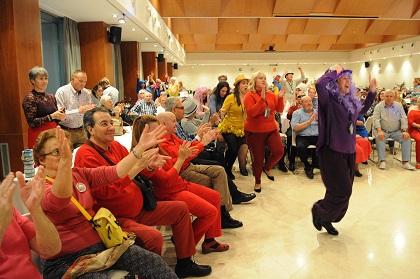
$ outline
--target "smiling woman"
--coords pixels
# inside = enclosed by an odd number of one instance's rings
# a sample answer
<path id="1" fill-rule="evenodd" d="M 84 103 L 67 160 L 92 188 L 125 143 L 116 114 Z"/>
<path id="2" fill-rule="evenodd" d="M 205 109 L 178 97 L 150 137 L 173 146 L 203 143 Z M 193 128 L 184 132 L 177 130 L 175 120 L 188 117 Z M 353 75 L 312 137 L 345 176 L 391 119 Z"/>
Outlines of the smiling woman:
<path id="1" fill-rule="evenodd" d="M 53 128 L 57 126 L 56 120 L 62 120 L 66 117 L 62 110 L 58 110 L 57 103 L 54 95 L 46 93 L 45 91 L 48 84 L 48 71 L 42 67 L 36 66 L 29 71 L 29 80 L 34 88 L 23 100 L 22 105 L 29 128 L 28 131 L 28 147 L 32 148 L 39 133 L 45 130 Z"/>

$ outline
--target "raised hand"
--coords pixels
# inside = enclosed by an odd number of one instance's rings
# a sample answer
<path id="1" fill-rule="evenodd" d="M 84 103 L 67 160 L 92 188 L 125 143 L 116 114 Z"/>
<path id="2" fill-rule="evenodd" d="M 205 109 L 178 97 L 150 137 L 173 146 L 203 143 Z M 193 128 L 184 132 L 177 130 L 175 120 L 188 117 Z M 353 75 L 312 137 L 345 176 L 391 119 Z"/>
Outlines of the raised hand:
<path id="1" fill-rule="evenodd" d="M 371 75 L 369 75 L 369 80 L 370 88 L 369 93 L 373 92 L 374 93 L 376 92 L 376 88 L 377 84 L 376 78 L 371 78 Z"/>
<path id="2" fill-rule="evenodd" d="M 2 234 L 10 224 L 13 217 L 13 197 L 15 185 L 13 182 L 14 177 L 13 173 L 9 173 L 6 177 L 2 182 L 0 186 L 0 239 L 2 239 Z M 0 243 L 1 246 L 1 240 Z"/>
<path id="3" fill-rule="evenodd" d="M 16 177 L 18 181 L 19 188 L 19 192 L 22 200 L 27 208 L 31 213 L 35 208 L 40 208 L 42 199 L 43 199 L 45 190 L 45 177 L 44 170 L 43 166 L 39 166 L 38 170 L 34 178 L 30 182 L 26 183 L 23 174 L 20 172 L 16 172 Z"/>
<path id="4" fill-rule="evenodd" d="M 149 148 L 157 146 L 160 143 L 165 141 L 167 139 L 162 139 L 162 138 L 166 133 L 166 128 L 164 125 L 160 125 L 155 129 L 153 131 L 149 132 L 150 129 L 148 124 L 146 124 L 138 142 L 137 146 L 141 146 L 144 150 L 150 149 Z"/>

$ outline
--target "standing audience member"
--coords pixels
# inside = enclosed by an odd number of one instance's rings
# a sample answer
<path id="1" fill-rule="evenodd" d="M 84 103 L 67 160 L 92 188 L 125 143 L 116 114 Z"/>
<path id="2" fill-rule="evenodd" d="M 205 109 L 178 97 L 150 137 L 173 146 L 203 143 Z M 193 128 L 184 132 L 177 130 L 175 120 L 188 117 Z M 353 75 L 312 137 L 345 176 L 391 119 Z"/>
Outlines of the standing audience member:
<path id="1" fill-rule="evenodd" d="M 66 117 L 65 120 L 61 120 L 59 123 L 62 129 L 66 130 L 70 133 L 71 139 L 71 143 L 73 144 L 73 148 L 77 148 L 85 142 L 87 138 L 83 128 L 83 114 L 97 106 L 91 103 L 90 92 L 85 87 L 87 80 L 87 73 L 81 70 L 76 70 L 72 75 L 70 83 L 59 88 L 56 93 L 57 104 L 59 109 L 65 108 Z"/>
<path id="2" fill-rule="evenodd" d="M 232 173 L 232 167 L 238 157 L 240 173 L 245 176 L 249 175 L 246 169 L 246 159 L 248 150 L 248 146 L 246 143 L 244 129 L 244 124 L 246 115 L 243 103 L 248 87 L 249 78 L 247 78 L 242 73 L 235 78 L 233 94 L 227 96 L 221 109 L 223 115 L 225 116 L 223 120 L 218 126 L 219 131 L 227 144 L 228 148 L 225 154 L 226 168 L 227 174 L 234 177 Z"/>
<path id="3" fill-rule="evenodd" d="M 209 96 L 208 94 L 209 90 L 206 86 L 202 85 L 199 85 L 195 91 L 194 96 L 193 95 L 194 100 L 198 101 L 199 105 L 197 110 L 197 114 L 200 119 L 204 119 L 203 118 L 205 111 L 205 107 L 208 107 L 209 101 Z"/>
<path id="4" fill-rule="evenodd" d="M 91 97 L 92 103 L 98 106 L 100 106 L 100 100 L 103 94 L 103 90 L 102 86 L 98 85 L 95 85 L 92 90 L 91 95 Z"/>
<path id="5" fill-rule="evenodd" d="M 255 180 L 254 190 L 261 193 L 261 174 L 263 170 L 269 179 L 274 181 L 274 176 L 271 175 L 270 170 L 280 159 L 284 153 L 284 149 L 276 121 L 275 122 L 274 111 L 281 113 L 284 107 L 284 101 L 283 99 L 284 91 L 280 91 L 277 97 L 272 91 L 267 91 L 267 86 L 266 75 L 261 72 L 257 72 L 250 78 L 249 91 L 244 98 L 244 104 L 246 111 L 246 118 L 244 126 L 244 130 L 247 143 L 253 155 L 253 160 L 252 167 Z M 263 166 L 266 144 L 271 152 L 265 165 Z"/>
<path id="6" fill-rule="evenodd" d="M 286 147 L 289 163 L 288 169 L 293 172 L 294 170 L 295 172 L 295 160 L 297 152 L 296 146 L 292 146 L 292 127 L 289 127 L 286 132 L 287 138 L 287 149 Z M 295 99 L 292 103 L 293 105 L 289 107 L 286 117 L 290 120 L 291 122 L 294 111 L 295 111 L 301 108 L 301 104 L 300 99 L 306 95 L 298 89 L 296 89 L 295 94 Z"/>
<path id="7" fill-rule="evenodd" d="M 210 97 L 209 106 L 210 110 L 210 114 L 218 113 L 222 106 L 230 90 L 229 83 L 228 83 L 224 81 L 218 83 L 214 92 Z M 223 114 L 219 116 L 223 117 Z"/>
<path id="8" fill-rule="evenodd" d="M 293 79 L 294 73 L 286 68 L 284 72 L 284 76 L 285 80 L 282 80 L 281 83 L 282 87 L 285 88 L 285 97 L 286 101 L 292 102 L 291 101 L 294 97 L 294 93 L 298 84 L 300 84 L 305 78 L 305 76 L 302 69 L 300 65 L 297 66 L 297 67 L 301 74 L 301 78 L 297 79 Z"/>
<path id="9" fill-rule="evenodd" d="M 57 103 L 55 96 L 45 92 L 48 84 L 48 73 L 45 68 L 36 66 L 29 71 L 29 79 L 34 88 L 30 93 L 26 95 L 22 103 L 23 110 L 29 127 L 28 130 L 28 147 L 32 149 L 39 133 L 45 130 L 57 127 L 57 121 L 66 119 L 66 116 L 64 112 L 65 108 L 58 110 Z"/>
<path id="10" fill-rule="evenodd" d="M 107 77 L 103 77 L 99 82 L 99 85 L 101 85 L 103 89 L 103 95 L 107 95 L 111 96 L 113 104 L 117 103 L 119 100 L 119 91 L 114 87 L 110 85 L 110 82 L 108 78 Z"/>
<path id="11" fill-rule="evenodd" d="M 13 205 L 13 197 L 15 188 L 14 177 L 13 173 L 9 173 L 0 185 L 0 278 L 28 278 L 43 279 L 37 268 L 31 260 L 31 250 L 32 250 L 44 257 L 52 257 L 59 253 L 61 249 L 61 242 L 57 230 L 44 213 L 41 207 L 41 202 L 44 196 L 45 186 L 44 168 L 40 166 L 34 178 L 26 184 L 23 174 L 20 172 L 16 172 L 20 196 L 23 202 L 31 215 L 33 222 L 22 216 Z"/>
<path id="12" fill-rule="evenodd" d="M 402 104 L 395 101 L 395 93 L 391 90 L 387 89 L 385 92 L 385 101 L 380 103 L 376 106 L 373 114 L 374 120 L 373 127 L 376 140 L 376 144 L 378 155 L 379 169 L 385 170 L 386 166 L 385 145 L 386 139 L 391 138 L 400 143 L 402 150 L 402 168 L 409 170 L 414 170 L 415 168 L 410 164 L 411 154 L 411 143 L 410 136 L 408 132 L 408 124 L 406 115 Z"/>
<path id="13" fill-rule="evenodd" d="M 136 115 L 134 116 L 149 114 L 147 115 L 152 115 L 156 116 L 157 112 L 157 107 L 155 103 L 152 99 L 153 99 L 152 93 L 148 92 L 145 92 L 144 95 L 144 99 L 143 99 L 139 101 L 132 107 L 130 111 L 130 115 Z"/>
<path id="14" fill-rule="evenodd" d="M 94 203 L 91 194 L 91 188 L 100 187 L 115 182 L 120 179 L 126 177 L 134 165 L 141 169 L 149 165 L 156 167 L 163 166 L 164 158 L 157 154 L 158 149 L 149 149 L 159 144 L 161 135 L 158 131 L 143 134 L 139 143 L 134 150 L 115 166 L 103 166 L 96 168 L 72 168 L 72 156 L 69 143 L 63 130 L 58 127 L 54 130 L 50 129 L 41 133 L 34 148 L 34 158 L 37 165 L 43 166 L 47 181 L 45 194 L 41 204 L 42 208 L 48 217 L 57 228 L 62 244 L 62 250 L 55 256 L 43 257 L 41 261 L 44 279 L 50 279 L 62 278 L 65 273 L 69 278 L 86 274 L 86 277 L 106 277 L 110 268 L 129 272 L 131 278 L 136 275 L 148 278 L 178 278 L 175 274 L 159 255 L 132 244 L 134 240 L 132 236 L 121 244 L 104 253 L 107 249 L 98 234 L 92 227 L 92 225 L 74 204 L 71 200 L 72 195 L 91 216 L 95 216 L 95 212 L 92 208 Z M 142 158 L 138 159 L 140 153 Z"/>
<path id="15" fill-rule="evenodd" d="M 414 139 L 416 142 L 416 169 L 420 169 L 420 102 L 417 102 L 417 109 L 412 109 L 408 114 L 408 131 L 410 135 L 410 137 Z"/>
<path id="16" fill-rule="evenodd" d="M 308 96 L 303 96 L 300 100 L 302 107 L 294 112 L 293 113 L 291 122 L 291 126 L 296 135 L 296 146 L 298 154 L 302 162 L 305 166 L 305 172 L 306 176 L 310 179 L 314 179 L 313 169 L 318 167 L 318 158 L 315 152 L 312 153 L 312 162 L 313 163 L 309 164 L 308 159 L 308 145 L 317 145 L 318 139 L 318 119 L 317 112 L 313 108 L 312 99 Z"/>
<path id="17" fill-rule="evenodd" d="M 167 92 L 168 91 L 170 97 L 177 96 L 179 96 L 180 92 L 180 89 L 179 84 L 176 77 L 171 77 L 169 80 L 168 88 Z"/>
<path id="18" fill-rule="evenodd" d="M 362 105 L 356 95 L 356 88 L 352 82 L 352 70 L 345 70 L 338 64 L 332 67 L 321 77 L 317 80 L 316 87 L 319 99 L 318 106 L 318 116 L 319 132 L 317 148 L 319 159 L 322 179 L 326 188 L 326 192 L 324 198 L 316 202 L 312 208 L 313 225 L 319 231 L 324 227 L 330 235 L 338 235 L 339 232 L 333 227 L 332 222 L 339 222 L 345 215 L 349 205 L 349 201 L 352 191 L 355 169 L 355 161 L 356 133 L 355 129 L 357 116 L 366 112 L 371 105 L 375 97 L 376 82 L 375 78 L 370 80 L 370 91 Z"/>

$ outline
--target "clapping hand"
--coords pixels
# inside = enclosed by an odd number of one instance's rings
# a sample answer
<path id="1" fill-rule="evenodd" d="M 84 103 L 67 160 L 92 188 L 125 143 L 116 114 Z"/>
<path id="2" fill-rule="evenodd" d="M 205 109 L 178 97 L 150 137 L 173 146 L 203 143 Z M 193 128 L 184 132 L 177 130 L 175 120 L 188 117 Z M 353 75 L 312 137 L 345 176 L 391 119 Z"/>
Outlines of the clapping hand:
<path id="1" fill-rule="evenodd" d="M 198 148 L 195 146 L 191 146 L 191 142 L 185 141 L 184 141 L 182 145 L 180 147 L 178 153 L 178 157 L 183 160 L 187 159 L 188 157 L 195 156 L 198 152 Z"/>
<path id="2" fill-rule="evenodd" d="M 43 166 L 39 166 L 38 170 L 34 178 L 26 184 L 23 174 L 20 172 L 16 172 L 16 177 L 18 181 L 20 195 L 22 200 L 29 211 L 30 212 L 38 208 L 40 208 L 42 199 L 43 199 L 45 190 L 45 177 L 44 170 Z"/>
<path id="3" fill-rule="evenodd" d="M 0 186 L 0 230 L 4 232 L 11 222 L 13 215 L 13 197 L 15 185 L 13 182 L 14 177 L 13 173 L 9 173 L 6 177 L 2 182 Z M 0 244 L 1 246 L 1 241 Z"/>
<path id="4" fill-rule="evenodd" d="M 142 145 L 145 151 L 146 150 L 152 147 L 156 146 L 160 143 L 165 141 L 167 139 L 162 139 L 162 138 L 166 133 L 166 128 L 164 125 L 160 125 L 155 129 L 153 131 L 149 132 L 150 129 L 148 124 L 146 124 L 144 129 L 141 135 L 137 145 Z"/>

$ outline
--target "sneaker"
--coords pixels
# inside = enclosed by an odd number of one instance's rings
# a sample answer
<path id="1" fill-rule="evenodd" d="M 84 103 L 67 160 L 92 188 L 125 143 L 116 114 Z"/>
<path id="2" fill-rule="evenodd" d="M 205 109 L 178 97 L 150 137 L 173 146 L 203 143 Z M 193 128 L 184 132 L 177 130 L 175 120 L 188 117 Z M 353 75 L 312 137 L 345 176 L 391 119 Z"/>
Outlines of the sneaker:
<path id="1" fill-rule="evenodd" d="M 407 170 L 415 170 L 415 166 L 414 168 L 410 163 L 406 162 L 408 163 L 402 164 L 402 168 L 406 169 Z"/>
<path id="2" fill-rule="evenodd" d="M 386 166 L 386 162 L 385 161 L 381 161 L 379 165 L 379 169 L 384 170 L 385 170 Z"/>

